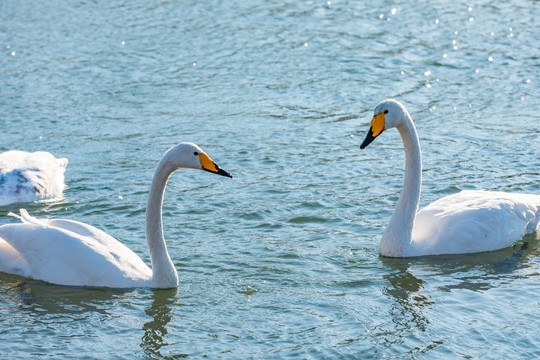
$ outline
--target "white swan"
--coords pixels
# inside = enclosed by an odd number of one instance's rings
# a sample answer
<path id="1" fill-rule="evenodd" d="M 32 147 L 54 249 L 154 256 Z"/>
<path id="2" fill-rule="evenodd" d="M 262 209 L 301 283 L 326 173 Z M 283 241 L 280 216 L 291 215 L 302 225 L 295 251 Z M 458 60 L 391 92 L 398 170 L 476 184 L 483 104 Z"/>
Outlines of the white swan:
<path id="1" fill-rule="evenodd" d="M 90 225 L 71 220 L 39 219 L 30 216 L 22 208 L 20 219 L 24 222 L 0 226 L 0 271 L 63 285 L 89 286 L 122 288 L 137 287 L 169 288 L 178 286 L 178 274 L 168 254 L 162 228 L 162 204 L 167 180 L 174 171 L 180 168 L 189 168 L 200 169 L 228 177 L 233 177 L 216 165 L 197 145 L 190 143 L 182 143 L 167 151 L 158 166 L 150 187 L 146 213 L 146 237 L 152 265 L 152 270 L 130 249 L 106 233 Z"/>
<path id="2" fill-rule="evenodd" d="M 388 99 L 377 105 L 367 136 L 361 145 L 362 150 L 385 130 L 395 127 L 401 135 L 406 155 L 405 177 L 402 191 L 395 209 L 387 227 L 382 236 L 379 250 L 382 256 L 397 257 L 405 257 L 429 255 L 471 253 L 498 250 L 511 245 L 525 235 L 538 229 L 540 224 L 540 195 L 482 191 L 465 191 L 439 199 L 417 213 L 421 189 L 421 152 L 418 136 L 413 121 L 404 106 L 396 100 Z"/>
<path id="3" fill-rule="evenodd" d="M 65 187 L 64 180 L 64 174 L 68 161 L 66 158 L 55 158 L 51 153 L 42 151 L 31 153 L 22 151 L 12 150 L 0 154 L 0 206 L 21 202 L 29 202 L 60 197 Z"/>

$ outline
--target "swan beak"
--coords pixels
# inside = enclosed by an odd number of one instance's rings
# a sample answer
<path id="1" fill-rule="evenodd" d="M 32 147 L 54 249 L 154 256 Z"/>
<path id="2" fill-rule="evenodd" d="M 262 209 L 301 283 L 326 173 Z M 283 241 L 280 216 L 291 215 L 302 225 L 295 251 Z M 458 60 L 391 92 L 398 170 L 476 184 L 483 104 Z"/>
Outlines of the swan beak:
<path id="1" fill-rule="evenodd" d="M 360 147 L 362 149 L 363 149 L 369 145 L 375 138 L 383 132 L 385 131 L 385 116 L 384 112 L 380 114 L 373 117 L 371 123 L 369 131 Z"/>
<path id="2" fill-rule="evenodd" d="M 199 153 L 199 157 L 201 165 L 203 170 L 216 174 L 232 178 L 232 175 L 221 168 L 207 155 L 203 153 Z"/>

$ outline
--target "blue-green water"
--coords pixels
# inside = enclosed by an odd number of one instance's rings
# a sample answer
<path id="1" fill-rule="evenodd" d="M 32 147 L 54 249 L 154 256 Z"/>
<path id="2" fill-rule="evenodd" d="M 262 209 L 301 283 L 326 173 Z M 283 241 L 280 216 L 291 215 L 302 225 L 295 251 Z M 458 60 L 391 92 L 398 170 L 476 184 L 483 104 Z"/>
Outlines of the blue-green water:
<path id="1" fill-rule="evenodd" d="M 528 359 L 540 357 L 537 332 L 540 321 L 540 234 L 531 234 L 513 248 L 486 254 L 391 260 L 378 256 L 378 242 L 400 193 L 403 173 L 403 150 L 397 131 L 388 131 L 366 150 L 359 149 L 376 103 L 391 96 L 406 104 L 419 130 L 424 162 L 422 206 L 461 189 L 488 189 L 540 194 L 540 86 L 539 2 L 531 0 L 504 2 L 426 2 L 278 1 L 77 1 L 1 1 L 0 6 L 0 150 L 46 150 L 69 159 L 64 200 L 24 206 L 35 216 L 75 219 L 99 227 L 119 239 L 149 263 L 144 236 L 144 216 L 147 192 L 156 164 L 166 149 L 184 140 L 198 143 L 221 166 L 235 175 L 232 180 L 185 169 L 171 177 L 164 205 L 164 228 L 170 254 L 181 277 L 178 291 L 92 289 L 58 286 L 0 273 L 0 359 L 80 358 L 85 359 L 198 358 L 256 359 L 283 358 L 433 359 L 437 358 Z M 0 224 L 18 221 L 5 215 L 21 205 L 0 208 Z"/>

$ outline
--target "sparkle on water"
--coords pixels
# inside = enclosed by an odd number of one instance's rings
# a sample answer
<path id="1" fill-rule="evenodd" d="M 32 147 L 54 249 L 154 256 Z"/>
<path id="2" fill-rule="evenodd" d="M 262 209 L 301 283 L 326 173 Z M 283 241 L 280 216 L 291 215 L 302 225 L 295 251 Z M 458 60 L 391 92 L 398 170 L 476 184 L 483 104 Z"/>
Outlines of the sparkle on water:
<path id="1" fill-rule="evenodd" d="M 157 2 L 151 1 L 79 2 L 2 1 L 0 41 L 0 123 L 2 130 L 0 149 L 45 150 L 69 159 L 64 198 L 58 202 L 23 205 L 35 216 L 74 219 L 98 226 L 126 244 L 149 264 L 144 235 L 144 215 L 148 186 L 163 151 L 181 141 L 194 141 L 235 178 L 231 180 L 196 171 L 180 171 L 170 179 L 164 205 L 164 230 L 171 256 L 180 276 L 179 290 L 118 290 L 63 287 L 0 273 L 0 358 L 90 358 L 94 359 L 181 358 L 403 358 L 479 358 L 530 359 L 540 357 L 538 341 L 539 235 L 533 233 L 511 248 L 487 254 L 388 260 L 378 255 L 378 243 L 401 191 L 404 161 L 398 131 L 388 131 L 362 152 L 358 146 L 368 130 L 374 106 L 389 96 L 404 102 L 416 123 L 422 145 L 424 170 L 421 206 L 465 188 L 540 193 L 540 154 L 538 45 L 538 1 L 468 3 L 443 1 L 383 3 L 336 1 L 222 2 Z M 5 215 L 22 205 L 0 208 L 0 225 L 18 221 Z"/>

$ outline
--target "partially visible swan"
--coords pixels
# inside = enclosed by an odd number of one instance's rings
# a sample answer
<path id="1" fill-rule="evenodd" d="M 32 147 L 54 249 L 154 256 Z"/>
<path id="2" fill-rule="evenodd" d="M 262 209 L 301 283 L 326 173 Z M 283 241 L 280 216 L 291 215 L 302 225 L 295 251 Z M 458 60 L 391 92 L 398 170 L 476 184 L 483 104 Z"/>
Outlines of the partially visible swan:
<path id="1" fill-rule="evenodd" d="M 395 209 L 387 227 L 382 236 L 379 250 L 382 256 L 397 257 L 406 257 L 428 255 L 471 253 L 497 250 L 510 246 L 528 233 L 538 230 L 540 223 L 540 195 L 482 191 L 465 191 L 442 198 L 429 205 L 417 213 L 421 189 L 421 154 L 419 141 L 415 126 L 409 114 L 403 105 L 396 100 L 386 99 L 376 106 L 370 128 L 366 137 L 360 147 L 364 149 L 378 136 L 386 130 L 395 127 L 400 133 L 406 154 L 405 177 L 402 191 Z"/>
<path id="2" fill-rule="evenodd" d="M 51 153 L 40 151 L 32 153 L 22 151 L 12 150 L 0 154 L 0 206 L 21 202 L 29 202 L 60 197 L 65 187 L 64 180 L 64 174 L 68 161 L 66 158 L 55 158 Z"/>
<path id="3" fill-rule="evenodd" d="M 158 166 L 150 187 L 146 213 L 146 237 L 152 265 L 152 270 L 130 249 L 106 233 L 90 225 L 71 220 L 39 219 L 32 217 L 22 208 L 20 218 L 23 223 L 0 225 L 0 271 L 45 281 L 56 284 L 66 285 L 124 288 L 135 287 L 170 288 L 178 286 L 178 274 L 169 256 L 163 235 L 162 222 L 162 205 L 166 184 L 171 174 L 179 168 L 189 168 L 205 170 L 220 175 L 233 177 L 212 161 L 197 145 L 190 143 L 182 143 L 167 151 Z"/>

